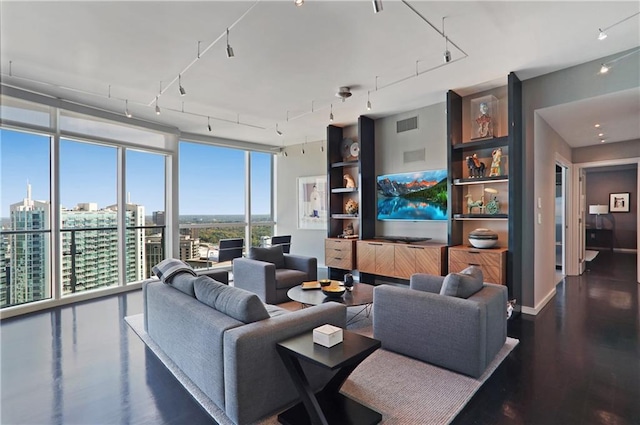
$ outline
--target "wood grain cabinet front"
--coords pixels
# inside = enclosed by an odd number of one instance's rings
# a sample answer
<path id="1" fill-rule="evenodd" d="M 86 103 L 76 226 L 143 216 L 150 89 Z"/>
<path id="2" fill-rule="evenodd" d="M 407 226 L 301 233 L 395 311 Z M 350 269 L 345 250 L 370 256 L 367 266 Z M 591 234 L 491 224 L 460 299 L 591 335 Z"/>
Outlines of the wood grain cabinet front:
<path id="1" fill-rule="evenodd" d="M 507 248 L 498 248 L 480 249 L 464 246 L 449 247 L 449 272 L 454 273 L 459 272 L 468 267 L 473 265 L 482 269 L 484 280 L 485 282 L 506 285 L 506 260 Z"/>
<path id="2" fill-rule="evenodd" d="M 395 245 L 395 277 L 405 279 L 409 279 L 413 273 L 422 273 L 434 275 L 442 275 L 445 268 L 445 246 L 406 245 Z"/>
<path id="3" fill-rule="evenodd" d="M 343 239 L 327 238 L 325 241 L 325 264 L 326 266 L 344 270 L 353 270 L 355 266 L 355 240 Z"/>

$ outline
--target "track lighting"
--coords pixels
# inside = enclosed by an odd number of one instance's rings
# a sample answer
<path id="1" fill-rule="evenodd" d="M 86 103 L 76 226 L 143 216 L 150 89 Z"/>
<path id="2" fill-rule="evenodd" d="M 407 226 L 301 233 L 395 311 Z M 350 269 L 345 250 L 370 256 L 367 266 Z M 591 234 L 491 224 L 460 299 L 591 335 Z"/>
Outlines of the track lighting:
<path id="1" fill-rule="evenodd" d="M 382 11 L 383 9 L 382 0 L 372 0 L 373 5 L 374 13 L 378 13 Z"/>
<path id="2" fill-rule="evenodd" d="M 366 103 L 367 110 L 371 110 L 370 94 L 369 90 L 367 93 L 367 105 Z"/>
<path id="3" fill-rule="evenodd" d="M 303 5 L 304 4 L 304 0 L 294 0 L 294 2 L 295 6 L 299 6 L 298 7 Z"/>
<path id="4" fill-rule="evenodd" d="M 612 28 L 640 14 L 640 12 L 637 12 L 633 14 L 609 26 L 604 28 L 605 29 L 598 28 L 599 32 L 597 39 L 601 41 L 607 38 L 608 36 L 607 31 Z"/>
<path id="5" fill-rule="evenodd" d="M 279 130 L 278 125 L 278 123 L 276 123 L 276 132 L 278 136 L 283 136 L 283 132 Z"/>
<path id="6" fill-rule="evenodd" d="M 608 37 L 607 33 L 601 29 L 599 29 L 599 31 L 598 40 L 602 41 Z"/>
<path id="7" fill-rule="evenodd" d="M 640 52 L 640 48 L 636 48 L 636 49 L 630 51 L 608 62 L 604 63 L 601 64 L 601 67 L 599 73 L 601 74 L 605 74 L 609 72 L 609 71 L 617 62 L 627 58 L 632 55 Z"/>
<path id="8" fill-rule="evenodd" d="M 186 91 L 182 85 L 181 82 L 181 74 L 179 74 L 179 91 L 181 96 L 182 96 L 186 95 Z"/>
<path id="9" fill-rule="evenodd" d="M 334 117 L 332 110 L 332 105 L 331 103 L 330 110 L 329 121 L 333 123 Z"/>
<path id="10" fill-rule="evenodd" d="M 451 52 L 449 50 L 445 50 L 444 55 L 444 61 L 445 63 L 449 63 L 450 62 L 452 58 L 451 57 Z"/>
<path id="11" fill-rule="evenodd" d="M 161 111 L 159 106 L 158 103 L 158 97 L 157 95 L 156 100 L 155 111 L 156 115 L 160 115 Z"/>
<path id="12" fill-rule="evenodd" d="M 283 154 L 286 158 L 288 155 L 288 154 L 286 150 L 286 148 L 283 152 Z"/>
<path id="13" fill-rule="evenodd" d="M 604 74 L 608 72 L 610 68 L 608 65 L 603 63 L 602 65 L 601 63 L 600 74 Z"/>
<path id="14" fill-rule="evenodd" d="M 212 130 L 212 128 L 210 122 L 210 117 L 207 117 L 208 122 L 207 127 L 209 132 L 213 131 Z"/>
<path id="15" fill-rule="evenodd" d="M 443 56 L 445 64 L 450 62 L 452 58 L 451 53 L 448 48 L 448 38 L 445 33 L 445 17 L 443 17 L 442 20 L 442 35 L 445 40 L 445 50 Z"/>
<path id="16" fill-rule="evenodd" d="M 234 52 L 232 47 L 230 46 L 229 41 L 229 28 L 227 28 L 226 33 L 227 48 L 226 46 L 227 57 L 230 58 L 234 57 Z"/>
<path id="17" fill-rule="evenodd" d="M 128 108 L 128 100 L 125 100 L 125 115 L 127 118 L 131 118 L 132 116 Z"/>

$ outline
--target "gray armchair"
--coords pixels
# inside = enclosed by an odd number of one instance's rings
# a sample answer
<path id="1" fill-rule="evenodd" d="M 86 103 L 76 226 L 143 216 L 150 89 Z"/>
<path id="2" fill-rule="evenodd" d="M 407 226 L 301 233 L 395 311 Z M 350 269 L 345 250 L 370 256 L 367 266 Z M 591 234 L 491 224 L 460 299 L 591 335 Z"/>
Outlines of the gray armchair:
<path id="1" fill-rule="evenodd" d="M 317 280 L 317 258 L 307 257 L 282 253 L 282 246 L 278 245 L 268 248 L 262 248 L 252 247 L 249 252 L 248 258 L 237 258 L 233 260 L 234 286 L 250 291 L 258 295 L 261 300 L 268 304 L 276 304 L 288 301 L 287 292 L 290 288 L 299 285 L 303 282 Z"/>
<path id="2" fill-rule="evenodd" d="M 506 340 L 506 329 L 507 287 L 482 282 L 482 275 L 480 270 L 479 290 L 472 294 L 440 295 L 445 281 L 453 278 L 414 273 L 410 280 L 410 288 L 382 285 L 374 288 L 373 316 L 374 338 L 382 340 L 382 348 L 402 354 L 476 378 L 480 376 L 504 344 Z M 454 274 L 453 279 L 457 278 L 460 274 Z"/>

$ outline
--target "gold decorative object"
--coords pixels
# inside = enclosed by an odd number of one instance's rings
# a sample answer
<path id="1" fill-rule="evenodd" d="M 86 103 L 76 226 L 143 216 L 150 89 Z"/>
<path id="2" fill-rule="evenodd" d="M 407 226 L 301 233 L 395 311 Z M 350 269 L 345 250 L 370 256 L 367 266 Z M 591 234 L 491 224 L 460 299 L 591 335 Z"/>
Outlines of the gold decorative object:
<path id="1" fill-rule="evenodd" d="M 357 202 L 352 199 L 350 199 L 346 202 L 345 207 L 345 212 L 348 214 L 357 214 L 358 212 L 358 208 L 359 206 Z"/>

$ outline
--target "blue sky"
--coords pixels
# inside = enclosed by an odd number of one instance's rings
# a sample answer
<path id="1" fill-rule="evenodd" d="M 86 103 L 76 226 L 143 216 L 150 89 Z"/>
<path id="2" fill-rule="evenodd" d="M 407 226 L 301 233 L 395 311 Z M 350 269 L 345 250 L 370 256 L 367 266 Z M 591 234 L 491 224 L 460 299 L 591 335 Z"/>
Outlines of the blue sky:
<path id="1" fill-rule="evenodd" d="M 189 143 L 180 143 L 180 214 L 242 214 L 244 210 L 244 151 Z M 117 163 L 116 148 L 112 147 L 62 140 L 60 148 L 60 188 L 61 204 L 69 209 L 80 202 L 96 202 L 100 208 L 116 203 L 116 171 Z M 32 185 L 32 198 L 39 200 L 49 200 L 49 137 L 0 129 L 0 216 L 5 217 L 9 216 L 9 205 L 20 201 L 26 197 L 27 181 Z M 131 195 L 131 201 L 145 206 L 146 214 L 164 209 L 164 155 L 127 150 L 127 190 Z M 254 214 L 268 214 L 270 210 L 270 154 L 252 153 L 252 205 Z"/>

